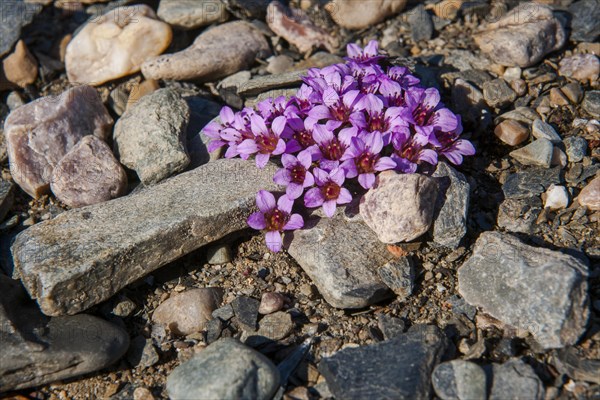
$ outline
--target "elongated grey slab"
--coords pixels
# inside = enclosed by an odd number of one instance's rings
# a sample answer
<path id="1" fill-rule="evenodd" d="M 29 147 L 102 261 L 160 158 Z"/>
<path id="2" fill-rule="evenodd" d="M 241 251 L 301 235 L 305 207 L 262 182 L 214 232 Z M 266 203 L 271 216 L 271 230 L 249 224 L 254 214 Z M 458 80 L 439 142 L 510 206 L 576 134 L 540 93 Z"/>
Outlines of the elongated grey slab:
<path id="1" fill-rule="evenodd" d="M 307 70 L 301 70 L 299 71 L 295 71 L 272 75 L 261 76 L 250 80 L 242 85 L 238 90 L 238 94 L 242 96 L 249 96 L 256 95 L 269 90 L 281 88 L 298 85 L 299 86 L 302 82 L 302 77 L 307 75 Z"/>
<path id="2" fill-rule="evenodd" d="M 260 171 L 253 162 L 238 159 L 212 162 L 129 196 L 103 203 L 66 212 L 52 220 L 35 225 L 18 235 L 12 247 L 15 268 L 30 295 L 37 300 L 43 312 L 52 316 L 78 313 L 110 297 L 128 284 L 148 274 L 158 268 L 230 233 L 246 228 L 246 218 L 255 209 L 255 194 L 259 189 L 272 190 L 277 188 L 271 179 L 277 167 L 270 165 Z"/>

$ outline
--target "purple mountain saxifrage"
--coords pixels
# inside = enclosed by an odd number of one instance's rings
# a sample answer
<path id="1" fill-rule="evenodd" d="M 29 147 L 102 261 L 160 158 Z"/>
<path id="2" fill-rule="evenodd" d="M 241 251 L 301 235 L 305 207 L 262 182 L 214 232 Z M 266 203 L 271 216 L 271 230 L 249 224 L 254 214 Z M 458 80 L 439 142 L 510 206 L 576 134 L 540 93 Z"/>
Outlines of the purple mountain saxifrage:
<path id="1" fill-rule="evenodd" d="M 252 228 L 267 231 L 266 241 L 269 249 L 277 253 L 282 247 L 281 232 L 303 228 L 304 221 L 299 214 L 292 214 L 292 208 L 297 199 L 306 208 L 321 208 L 328 217 L 333 216 L 337 205 L 346 204 L 352 200 L 352 194 L 348 187 L 356 182 L 365 190 L 374 186 L 377 172 L 393 169 L 401 173 L 415 173 L 423 163 L 436 165 L 441 155 L 456 166 L 462 163 L 463 157 L 475 154 L 475 149 L 469 141 L 460 138 L 462 131 L 461 119 L 441 103 L 438 89 L 419 87 L 419 80 L 403 67 L 390 67 L 386 70 L 379 64 L 387 57 L 379 53 L 377 41 L 371 41 L 364 50 L 354 44 L 348 45 L 346 63 L 310 70 L 297 94 L 288 100 L 284 97 L 262 101 L 254 109 L 248 107 L 236 113 L 224 106 L 220 114 L 220 122 L 212 122 L 205 130 L 211 140 L 208 147 L 209 153 L 225 145 L 225 158 L 239 157 L 246 159 L 254 156 L 257 167 L 262 169 L 272 157 L 281 157 L 282 168 L 274 175 L 274 182 L 287 188 L 277 201 L 272 193 L 261 191 L 257 196 L 257 204 L 260 210 L 249 218 L 248 223 Z"/>

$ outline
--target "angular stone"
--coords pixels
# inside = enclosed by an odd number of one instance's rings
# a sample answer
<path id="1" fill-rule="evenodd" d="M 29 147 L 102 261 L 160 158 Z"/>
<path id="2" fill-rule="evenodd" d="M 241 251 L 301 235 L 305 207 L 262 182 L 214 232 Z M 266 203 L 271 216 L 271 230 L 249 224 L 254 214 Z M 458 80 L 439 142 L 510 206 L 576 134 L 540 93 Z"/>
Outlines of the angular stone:
<path id="1" fill-rule="evenodd" d="M 433 22 L 430 14 L 427 12 L 422 4 L 420 4 L 408 12 L 408 22 L 410 26 L 411 30 L 411 35 L 414 41 L 418 42 L 422 40 L 429 40 L 432 38 L 435 31 Z"/>
<path id="2" fill-rule="evenodd" d="M 319 368 L 335 398 L 350 400 L 360 400 L 368 398 L 379 399 L 428 399 L 431 395 L 431 383 L 430 378 L 431 372 L 440 359 L 446 346 L 446 340 L 443 334 L 437 327 L 428 325 L 421 326 L 416 325 L 405 334 L 401 334 L 391 339 L 371 345 L 344 349 L 330 357 L 322 359 Z"/>
<path id="3" fill-rule="evenodd" d="M 166 178 L 185 169 L 191 163 L 186 147 L 186 131 L 190 115 L 190 111 L 186 102 L 173 89 L 161 89 L 144 97 L 133 107 L 127 111 L 116 123 L 113 135 L 116 153 L 121 163 L 137 172 L 140 179 L 145 185 L 157 183 Z"/>
<path id="4" fill-rule="evenodd" d="M 63 213 L 51 220 L 32 226 L 17 237 L 12 249 L 15 266 L 31 296 L 37 299 L 44 313 L 48 315 L 75 314 L 110 297 L 123 287 L 156 269 L 190 252 L 219 239 L 230 233 L 246 228 L 246 218 L 255 208 L 256 189 L 276 190 L 272 177 L 277 168 L 270 165 L 263 170 L 257 170 L 253 163 L 240 160 L 218 160 L 126 197 Z"/>
<path id="5" fill-rule="evenodd" d="M 261 319 L 257 333 L 257 335 L 272 340 L 281 340 L 290 335 L 294 327 L 290 313 L 280 311 L 265 316 Z"/>
<path id="6" fill-rule="evenodd" d="M 405 324 L 403 320 L 399 318 L 394 317 L 384 314 L 379 314 L 378 319 L 378 327 L 381 331 L 385 340 L 388 340 L 394 338 L 403 334 L 405 330 Z"/>
<path id="7" fill-rule="evenodd" d="M 227 263 L 232 260 L 232 255 L 231 248 L 226 244 L 220 244 L 222 245 L 212 246 L 207 248 L 207 262 L 212 265 L 218 265 Z"/>
<path id="8" fill-rule="evenodd" d="M 589 113 L 589 114 L 595 118 L 600 118 L 600 90 L 593 90 L 591 91 L 586 91 L 582 104 L 583 109 Z"/>
<path id="9" fill-rule="evenodd" d="M 96 90 L 89 86 L 77 86 L 56 97 L 52 96 L 41 98 L 17 108 L 6 119 L 4 127 L 12 177 L 22 189 L 33 197 L 38 197 L 49 192 L 52 171 L 58 163 L 75 145 L 83 136 L 91 134 L 105 140 L 109 134 L 113 121 L 103 104 Z"/>
<path id="10" fill-rule="evenodd" d="M 434 179 L 418 174 L 401 174 L 385 171 L 378 176 L 376 185 L 365 194 L 360 205 L 360 212 L 366 223 L 377 235 L 380 241 L 387 243 L 393 243 L 409 241 L 418 238 L 428 230 L 432 222 L 435 205 L 438 193 L 437 185 Z"/>
<path id="11" fill-rule="evenodd" d="M 544 203 L 544 208 L 552 210 L 558 210 L 563 209 L 567 207 L 569 203 L 569 195 L 567 189 L 563 186 L 550 185 L 548 189 L 542 196 Z"/>
<path id="12" fill-rule="evenodd" d="M 534 110 L 530 108 L 526 107 L 516 107 L 515 109 L 502 114 L 493 121 L 497 124 L 503 121 L 508 120 L 514 120 L 522 123 L 526 125 L 531 125 L 534 120 L 540 118 L 540 115 Z"/>
<path id="13" fill-rule="evenodd" d="M 494 133 L 501 141 L 509 145 L 514 146 L 522 143 L 529 138 L 529 130 L 521 123 L 517 121 L 513 120 L 506 120 L 502 122 L 495 128 Z"/>
<path id="14" fill-rule="evenodd" d="M 508 85 L 504 79 L 499 78 L 490 81 L 483 84 L 483 94 L 485 99 L 487 103 L 490 107 L 496 107 L 500 108 L 508 105 L 514 102 L 516 98 L 516 94 Z"/>
<path id="15" fill-rule="evenodd" d="M 127 188 L 127 176 L 121 165 L 115 158 L 110 148 L 106 143 L 94 136 L 88 135 L 82 139 L 61 159 L 52 172 L 51 189 L 58 199 L 71 207 L 80 207 L 107 201 L 120 196 L 124 194 Z"/>
<path id="16" fill-rule="evenodd" d="M 0 222 L 2 222 L 10 210 L 13 204 L 14 198 L 14 185 L 11 181 L 6 181 L 2 179 L 0 182 Z"/>
<path id="17" fill-rule="evenodd" d="M 539 195 L 545 191 L 551 184 L 562 184 L 561 169 L 558 167 L 550 169 L 542 168 L 531 168 L 509 175 L 502 188 L 505 198 L 524 198 Z"/>
<path id="18" fill-rule="evenodd" d="M 330 219 L 308 220 L 304 227 L 317 223 L 312 228 L 295 231 L 288 250 L 289 254 L 295 259 L 316 285 L 320 293 L 331 306 L 339 308 L 362 308 L 387 298 L 391 295 L 388 288 L 383 284 L 377 273 L 377 269 L 392 260 L 392 256 L 378 240 L 374 233 L 362 221 L 350 222 L 339 216 Z"/>
<path id="19" fill-rule="evenodd" d="M 594 211 L 600 210 L 600 176 L 598 176 L 595 178 L 582 189 L 577 198 L 579 204 L 582 206 Z"/>
<path id="20" fill-rule="evenodd" d="M 229 11 L 238 18 L 243 19 L 253 19 L 264 20 L 267 12 L 267 8 L 271 0 L 221 0 L 226 6 Z"/>
<path id="21" fill-rule="evenodd" d="M 587 153 L 588 143 L 585 138 L 578 136 L 572 136 L 565 139 L 564 141 L 569 162 L 575 163 L 583 160 Z"/>
<path id="22" fill-rule="evenodd" d="M 222 24 L 199 35 L 191 46 L 184 50 L 173 54 L 168 54 L 150 59 L 143 64 L 142 71 L 145 77 L 149 79 L 195 80 L 202 81 L 211 81 L 227 76 L 251 66 L 257 58 L 270 55 L 271 52 L 267 42 L 261 32 L 250 23 L 243 21 L 236 21 Z"/>
<path id="23" fill-rule="evenodd" d="M 195 29 L 215 23 L 221 23 L 226 21 L 229 16 L 224 4 L 210 0 L 161 0 L 157 12 L 158 17 L 172 26 L 181 29 Z"/>
<path id="24" fill-rule="evenodd" d="M 510 11 L 498 21 L 486 25 L 481 33 L 475 34 L 475 41 L 483 52 L 487 54 L 497 64 L 508 66 L 528 67 L 537 63 L 547 54 L 560 48 L 565 44 L 567 37 L 559 20 L 553 16 L 552 9 L 547 6 L 527 2 L 521 4 Z"/>
<path id="25" fill-rule="evenodd" d="M 565 374 L 575 380 L 582 380 L 587 382 L 591 382 L 596 384 L 600 384 L 600 374 L 597 373 L 600 371 L 600 360 L 586 359 L 580 356 L 575 346 L 558 350 L 552 352 L 550 360 L 550 363 L 555 366 L 560 373 Z"/>
<path id="26" fill-rule="evenodd" d="M 583 92 L 582 88 L 580 84 L 576 82 L 572 82 L 562 87 L 561 90 L 566 97 L 574 104 L 580 103 L 583 98 Z"/>
<path id="27" fill-rule="evenodd" d="M 493 380 L 490 391 L 489 400 L 521 399 L 540 400 L 545 399 L 545 394 L 544 385 L 531 366 L 519 359 L 511 359 L 503 364 L 493 364 L 492 372 Z"/>
<path id="28" fill-rule="evenodd" d="M 38 75 L 37 61 L 29 51 L 24 42 L 20 39 L 17 43 L 13 52 L 5 58 L 2 62 L 3 69 L 5 78 L 10 82 L 15 84 L 20 87 L 24 88 L 28 85 L 34 83 Z"/>
<path id="29" fill-rule="evenodd" d="M 126 332 L 118 327 L 99 318 L 83 314 L 74 316 L 49 318 L 41 314 L 38 308 L 27 295 L 19 282 L 0 274 L 0 336 L 2 343 L 0 354 L 0 393 L 8 391 L 33 387 L 85 374 L 102 369 L 114 363 L 125 354 L 129 345 L 129 338 Z"/>
<path id="30" fill-rule="evenodd" d="M 472 362 L 460 360 L 454 360 L 439 364 L 432 373 L 432 385 L 437 395 L 443 400 L 485 400 L 487 397 L 487 378 L 484 370 L 478 365 Z"/>
<path id="31" fill-rule="evenodd" d="M 301 70 L 299 71 L 294 71 L 276 75 L 268 75 L 252 79 L 242 84 L 238 90 L 238 94 L 246 97 L 259 94 L 270 90 L 293 86 L 300 86 L 302 82 L 302 77 L 307 75 L 307 70 Z"/>
<path id="32" fill-rule="evenodd" d="M 553 154 L 553 146 L 552 142 L 544 138 L 541 138 L 531 143 L 526 146 L 511 152 L 510 156 L 517 160 L 522 164 L 526 165 L 539 166 L 547 168 L 551 167 L 551 162 Z"/>
<path id="33" fill-rule="evenodd" d="M 167 327 L 174 333 L 178 335 L 187 335 L 202 331 L 205 327 L 206 323 L 212 318 L 212 312 L 217 309 L 222 301 L 223 294 L 223 290 L 218 288 L 198 288 L 176 294 L 163 302 L 157 307 L 152 316 L 152 320 Z"/>
<path id="34" fill-rule="evenodd" d="M 497 232 L 483 232 L 477 241 L 471 257 L 458 270 L 459 292 L 468 303 L 481 308 L 485 312 L 504 323 L 529 332 L 543 348 L 558 348 L 576 343 L 585 330 L 589 314 L 589 301 L 587 289 L 588 267 L 576 258 L 559 252 L 527 245 L 510 235 Z"/>
<path id="35" fill-rule="evenodd" d="M 559 144 L 562 140 L 560 136 L 552 126 L 538 118 L 533 122 L 532 127 L 532 133 L 535 138 L 540 139 L 546 139 L 550 141 L 554 144 Z"/>
<path id="36" fill-rule="evenodd" d="M 154 80 L 145 80 L 139 84 L 133 87 L 130 92 L 127 101 L 126 110 L 127 110 L 137 103 L 141 98 L 159 89 L 160 87 L 158 82 Z"/>
<path id="37" fill-rule="evenodd" d="M 42 6 L 37 4 L 30 4 L 21 0 L 13 0 L 11 1 L 4 1 L 0 2 L 0 14 L 2 17 L 2 22 L 0 25 L 0 58 L 11 51 L 13 46 L 20 38 L 22 28 L 30 23 L 37 14 L 42 10 Z"/>
<path id="38" fill-rule="evenodd" d="M 399 259 L 390 261 L 378 269 L 378 274 L 381 279 L 398 297 L 397 301 L 404 301 L 412 294 L 415 276 L 413 261 L 408 257 L 402 257 Z"/>
<path id="39" fill-rule="evenodd" d="M 147 368 L 156 364 L 159 360 L 159 356 L 153 344 L 151 339 L 147 339 L 143 336 L 137 336 L 131 341 L 131 345 L 127 354 L 127 359 L 131 366 L 135 368 Z"/>
<path id="40" fill-rule="evenodd" d="M 595 42 L 600 36 L 600 26 L 597 21 L 600 20 L 600 9 L 596 0 L 581 0 L 575 2 L 569 6 L 568 10 L 572 14 L 571 25 L 572 32 L 570 36 L 572 40 L 580 42 Z"/>
<path id="41" fill-rule="evenodd" d="M 469 206 L 470 185 L 464 175 L 453 168 L 445 162 L 440 162 L 432 176 L 438 182 L 439 194 L 435 206 L 433 228 L 433 240 L 437 243 L 452 248 L 457 248 L 467 231 L 467 217 Z"/>
<path id="42" fill-rule="evenodd" d="M 288 8 L 278 1 L 272 1 L 267 8 L 267 16 L 266 20 L 269 27 L 274 33 L 282 37 L 297 48 L 302 53 L 306 53 L 315 48 L 324 47 L 333 54 L 339 44 L 337 40 L 325 30 L 315 25 L 305 13 L 299 10 L 292 8 Z"/>
<path id="43" fill-rule="evenodd" d="M 236 317 L 241 324 L 249 329 L 254 330 L 256 329 L 256 324 L 257 324 L 260 302 L 256 299 L 243 296 L 235 298 L 231 304 Z"/>
<path id="44" fill-rule="evenodd" d="M 328 4 L 328 11 L 335 22 L 342 27 L 349 29 L 361 29 L 370 27 L 375 25 L 389 17 L 401 12 L 406 7 L 407 0 L 372 0 L 361 3 L 360 7 L 357 7 L 356 0 L 339 0 Z"/>
<path id="45" fill-rule="evenodd" d="M 572 78 L 584 82 L 588 81 L 593 82 L 597 81 L 600 74 L 600 62 L 597 56 L 593 54 L 576 54 L 576 55 L 562 59 L 559 64 L 559 71 L 560 75 Z"/>
<path id="46" fill-rule="evenodd" d="M 169 25 L 156 19 L 156 13 L 148 6 L 143 4 L 127 7 L 118 7 L 87 23 L 73 38 L 67 46 L 65 62 L 68 78 L 71 83 L 88 84 L 96 86 L 112 80 L 138 72 L 144 62 L 148 59 L 159 55 L 168 48 L 172 39 L 172 32 Z"/>
<path id="47" fill-rule="evenodd" d="M 212 344 L 197 354 L 193 358 L 174 369 L 167 379 L 166 388 L 170 398 L 174 400 L 199 399 L 245 399 L 270 400 L 278 389 L 280 381 L 280 375 L 277 369 L 270 360 L 260 353 L 231 338 L 223 338 Z"/>
<path id="48" fill-rule="evenodd" d="M 519 198 L 508 198 L 501 203 L 498 212 L 497 225 L 510 232 L 516 232 L 530 234 L 534 232 L 534 227 L 539 216 L 542 210 L 542 202 L 539 197 L 532 196 L 523 199 Z"/>

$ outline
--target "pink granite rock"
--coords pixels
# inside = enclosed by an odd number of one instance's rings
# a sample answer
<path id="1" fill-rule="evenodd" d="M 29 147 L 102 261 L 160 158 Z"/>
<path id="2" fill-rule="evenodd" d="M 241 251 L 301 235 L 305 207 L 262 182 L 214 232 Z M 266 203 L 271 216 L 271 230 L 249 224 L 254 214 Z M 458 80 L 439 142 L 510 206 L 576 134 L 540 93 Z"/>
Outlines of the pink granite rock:
<path id="1" fill-rule="evenodd" d="M 52 174 L 51 189 L 58 199 L 72 207 L 79 207 L 98 203 L 110 200 L 124 194 L 127 184 L 127 177 L 123 168 L 114 156 L 110 148 L 106 143 L 94 136 L 88 135 L 79 141 L 59 162 L 54 169 Z"/>
<path id="2" fill-rule="evenodd" d="M 600 176 L 598 176 L 594 179 L 583 188 L 578 197 L 578 201 L 580 205 L 589 209 L 596 211 L 600 210 Z"/>
<path id="3" fill-rule="evenodd" d="M 597 56 L 593 54 L 576 54 L 576 55 L 562 59 L 559 65 L 559 71 L 560 75 L 572 78 L 583 82 L 588 81 L 593 82 L 597 81 L 600 74 L 600 62 Z"/>
<path id="4" fill-rule="evenodd" d="M 380 241 L 387 243 L 405 242 L 418 238 L 428 230 L 432 222 L 434 207 L 438 193 L 438 186 L 434 179 L 418 174 L 401 174 L 391 171 L 384 171 L 378 176 L 376 186 L 368 191 L 361 200 L 360 213 L 366 223 L 377 235 Z"/>
<path id="5" fill-rule="evenodd" d="M 104 140 L 110 135 L 113 121 L 103 104 L 99 95 L 95 89 L 89 86 L 78 86 L 57 96 L 44 97 L 15 109 L 7 118 L 4 127 L 11 173 L 14 180 L 27 193 L 36 198 L 49 192 L 52 171 L 61 159 L 86 135 L 94 135 Z"/>
<path id="6" fill-rule="evenodd" d="M 334 53 L 336 48 L 339 44 L 336 39 L 323 29 L 318 27 L 304 14 L 299 10 L 287 8 L 278 1 L 272 1 L 267 9 L 267 22 L 272 31 L 297 47 L 300 52 L 305 53 L 310 51 L 314 48 L 324 47 L 332 53 Z"/>
<path id="7" fill-rule="evenodd" d="M 495 63 L 508 66 L 528 67 L 537 63 L 548 53 L 558 50 L 565 44 L 567 36 L 559 20 L 554 16 L 551 8 L 540 4 L 526 2 L 521 4 L 509 12 L 499 20 L 484 26 L 483 30 L 474 36 L 475 41 L 483 52 L 487 54 Z"/>

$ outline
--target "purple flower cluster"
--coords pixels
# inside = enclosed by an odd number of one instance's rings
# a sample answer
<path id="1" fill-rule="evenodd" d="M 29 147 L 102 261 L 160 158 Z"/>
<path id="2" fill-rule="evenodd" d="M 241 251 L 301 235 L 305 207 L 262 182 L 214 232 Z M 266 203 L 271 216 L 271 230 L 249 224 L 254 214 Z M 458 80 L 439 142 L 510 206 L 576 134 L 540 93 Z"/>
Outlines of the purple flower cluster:
<path id="1" fill-rule="evenodd" d="M 325 214 L 330 217 L 334 215 L 337 205 L 350 203 L 352 196 L 345 183 L 356 178 L 361 188 L 368 189 L 374 187 L 376 174 L 381 171 L 394 170 L 403 173 L 415 173 L 423 163 L 436 165 L 441 155 L 454 164 L 461 164 L 464 156 L 472 155 L 476 152 L 471 142 L 460 138 L 462 131 L 461 119 L 440 102 L 440 94 L 436 89 L 419 87 L 419 80 L 403 67 L 392 67 L 385 69 L 379 64 L 386 57 L 379 53 L 377 41 L 372 41 L 363 49 L 354 44 L 348 45 L 346 63 L 310 70 L 297 94 L 288 100 L 284 97 L 264 100 L 254 108 L 247 108 L 235 113 L 228 107 L 221 109 L 220 122 L 213 122 L 204 129 L 211 140 L 207 149 L 211 152 L 226 145 L 226 159 L 238 156 L 246 160 L 254 154 L 257 167 L 264 168 L 271 157 L 280 156 L 282 167 L 274 176 L 275 183 L 286 187 L 285 193 L 276 201 L 272 194 L 262 191 L 257 196 L 257 204 L 260 210 L 249 218 L 248 223 L 253 228 L 267 231 L 267 245 L 274 253 L 282 249 L 281 233 L 285 230 L 300 229 L 303 225 L 302 216 L 291 213 L 294 202 L 302 197 L 304 206 L 308 208 L 322 207 Z"/>

